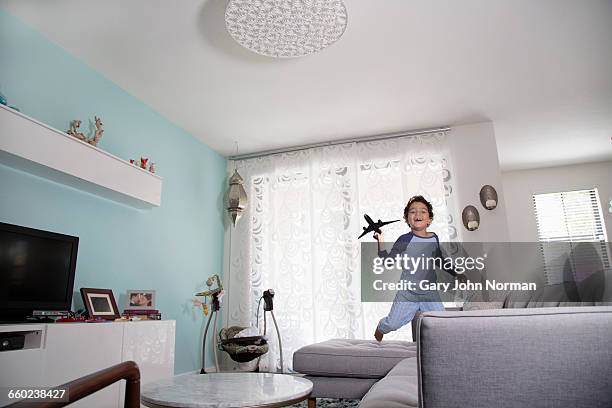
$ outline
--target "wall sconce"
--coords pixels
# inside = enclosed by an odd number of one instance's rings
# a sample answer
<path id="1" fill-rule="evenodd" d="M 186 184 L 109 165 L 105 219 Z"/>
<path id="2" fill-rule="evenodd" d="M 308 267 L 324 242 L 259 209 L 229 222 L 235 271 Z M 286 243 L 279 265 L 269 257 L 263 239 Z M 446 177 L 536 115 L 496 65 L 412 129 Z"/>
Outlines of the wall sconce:
<path id="1" fill-rule="evenodd" d="M 233 174 L 229 179 L 228 202 L 227 210 L 232 219 L 233 225 L 234 227 L 242 215 L 245 208 L 248 202 L 246 192 L 243 186 L 243 179 L 235 169 Z"/>
<path id="2" fill-rule="evenodd" d="M 480 200 L 482 205 L 488 210 L 492 210 L 496 208 L 498 203 L 498 196 L 495 188 L 490 185 L 484 185 L 480 191 Z"/>
<path id="3" fill-rule="evenodd" d="M 462 216 L 462 220 L 465 227 L 468 231 L 473 231 L 479 228 L 480 218 L 478 210 L 473 205 L 468 205 L 463 209 Z"/>

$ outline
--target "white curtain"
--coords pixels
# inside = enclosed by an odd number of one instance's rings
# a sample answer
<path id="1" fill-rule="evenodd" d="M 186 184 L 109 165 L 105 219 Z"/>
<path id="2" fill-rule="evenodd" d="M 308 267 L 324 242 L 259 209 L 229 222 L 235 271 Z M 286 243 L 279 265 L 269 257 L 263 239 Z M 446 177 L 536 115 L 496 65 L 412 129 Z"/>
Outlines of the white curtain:
<path id="1" fill-rule="evenodd" d="M 357 241 L 365 222 L 362 215 L 366 213 L 376 220 L 401 219 L 407 201 L 412 195 L 421 194 L 433 203 L 435 217 L 430 230 L 436 232 L 443 241 L 455 240 L 456 234 L 453 203 L 452 172 L 446 145 L 447 133 L 435 133 L 372 142 L 343 144 L 238 161 L 234 164 L 244 179 L 249 202 L 247 210 L 231 233 L 229 253 L 229 277 L 226 275 L 228 321 L 230 325 L 254 326 L 258 300 L 265 289 L 272 288 L 276 291 L 274 310 L 281 331 L 285 369 L 291 368 L 292 352 L 304 345 L 332 338 L 371 338 L 379 319 L 387 314 L 390 303 L 362 303 L 360 299 L 360 243 L 374 240 L 370 234 Z M 271 350 L 259 364 L 266 371 L 280 366 L 276 336 L 268 316 L 268 333 Z M 385 241 L 390 242 L 409 230 L 403 221 L 385 227 Z M 391 339 L 412 339 L 407 327 L 385 337 Z"/>

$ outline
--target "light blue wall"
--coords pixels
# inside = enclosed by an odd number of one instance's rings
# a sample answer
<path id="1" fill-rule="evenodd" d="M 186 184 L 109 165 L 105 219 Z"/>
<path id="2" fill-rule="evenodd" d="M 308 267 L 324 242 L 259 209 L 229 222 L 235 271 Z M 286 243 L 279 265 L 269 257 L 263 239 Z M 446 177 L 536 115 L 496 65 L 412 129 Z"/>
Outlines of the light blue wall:
<path id="1" fill-rule="evenodd" d="M 157 164 L 158 174 L 163 177 L 162 206 L 148 210 L 140 210 L 0 165 L 0 221 L 79 236 L 80 241 L 75 286 L 75 292 L 81 287 L 112 288 L 117 299 L 124 300 L 126 289 L 156 289 L 159 308 L 166 319 L 176 319 L 176 373 L 194 370 L 199 367 L 202 315 L 191 307 L 190 299 L 210 274 L 222 272 L 223 242 L 223 197 L 226 162 L 224 158 L 56 45 L 12 16 L 0 9 L 0 90 L 12 105 L 17 106 L 23 113 L 61 130 L 67 129 L 71 119 L 81 118 L 84 125 L 96 114 L 102 118 L 105 131 L 99 147 L 125 159 L 143 156 L 152 158 Z M 170 99 L 181 95 L 168 95 Z"/>

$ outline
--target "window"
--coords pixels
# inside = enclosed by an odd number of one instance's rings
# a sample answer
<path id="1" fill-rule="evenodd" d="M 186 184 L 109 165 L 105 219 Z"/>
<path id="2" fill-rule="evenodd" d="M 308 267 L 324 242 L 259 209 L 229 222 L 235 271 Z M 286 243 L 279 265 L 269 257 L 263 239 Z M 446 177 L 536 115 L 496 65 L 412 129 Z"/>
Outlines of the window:
<path id="1" fill-rule="evenodd" d="M 357 241 L 364 225 L 363 214 L 385 220 L 400 219 L 407 201 L 413 194 L 423 194 L 433 203 L 435 216 L 432 228 L 444 240 L 456 239 L 457 231 L 451 208 L 454 204 L 452 169 L 445 133 L 359 143 L 326 146 L 238 161 L 237 166 L 244 180 L 249 200 L 249 216 L 237 224 L 230 237 L 230 257 L 226 286 L 232 294 L 227 303 L 228 325 L 254 325 L 260 294 L 268 288 L 275 288 L 276 318 L 282 323 L 284 362 L 290 362 L 293 351 L 304 345 L 332 338 L 365 338 L 372 335 L 380 319 L 388 313 L 391 305 L 383 302 L 361 302 L 361 241 L 372 240 L 371 235 Z M 279 367 L 279 351 L 275 341 L 270 343 L 270 350 L 260 362 L 260 368 Z M 406 232 L 407 225 L 398 221 L 384 230 L 389 240 Z M 410 327 L 406 327 L 384 338 L 403 340 L 411 339 Z"/>
<path id="2" fill-rule="evenodd" d="M 597 189 L 593 189 L 534 195 L 533 200 L 537 220 L 538 236 L 544 258 L 544 264 L 548 284 L 560 283 L 568 280 L 568 269 L 572 271 L 572 278 L 578 280 L 584 277 L 582 271 L 586 269 L 586 264 L 592 270 L 594 265 L 601 265 L 601 269 L 610 267 L 609 255 L 607 247 L 607 237 Z"/>

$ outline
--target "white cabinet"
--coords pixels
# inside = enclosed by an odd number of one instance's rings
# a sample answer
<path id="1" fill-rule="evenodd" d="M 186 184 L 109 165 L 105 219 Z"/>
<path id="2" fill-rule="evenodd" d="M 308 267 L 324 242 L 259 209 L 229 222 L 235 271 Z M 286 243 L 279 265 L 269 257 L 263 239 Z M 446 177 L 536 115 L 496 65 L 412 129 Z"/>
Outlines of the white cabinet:
<path id="1" fill-rule="evenodd" d="M 75 138 L 5 106 L 0 104 L 0 163 L 91 193 L 139 208 L 148 208 L 161 205 L 162 179 L 157 175 L 133 165 L 107 152 Z"/>
<path id="2" fill-rule="evenodd" d="M 40 362 L 44 360 L 44 351 L 41 346 L 44 339 L 45 325 L 39 324 L 29 324 L 27 325 L 0 325 L 0 332 L 18 332 L 26 336 L 26 342 L 23 350 L 15 351 L 8 351 L 0 352 L 0 387 L 22 384 L 42 385 L 44 376 L 41 369 L 42 365 Z M 0 406 L 3 406 L 2 402 L 4 395 L 0 395 Z M 35 366 L 39 369 L 30 369 Z M 27 367 L 27 369 L 21 369 L 21 367 Z"/>
<path id="3" fill-rule="evenodd" d="M 141 384 L 172 376 L 174 375 L 175 344 L 175 321 L 146 321 L 144 322 L 133 322 L 124 325 L 124 329 L 122 355 L 122 361 L 134 361 L 139 365 L 141 376 Z M 124 399 L 125 386 L 125 382 L 120 383 L 120 395 L 121 407 Z M 172 324 L 172 330 L 169 330 L 168 323 Z"/>
<path id="4" fill-rule="evenodd" d="M 123 332 L 122 324 L 106 323 L 98 323 L 96 324 L 49 324 L 47 328 L 44 358 L 43 379 L 44 385 L 50 386 L 62 384 L 67 382 L 121 362 L 121 348 Z M 91 395 L 78 402 L 75 406 L 110 407 L 112 401 L 117 400 L 119 393 L 119 383 L 114 384 Z"/>
<path id="5" fill-rule="evenodd" d="M 0 332 L 16 332 L 39 333 L 42 339 L 37 348 L 0 352 L 0 389 L 7 387 L 44 386 L 55 386 L 108 367 L 123 361 L 133 360 L 139 365 L 142 383 L 170 377 L 174 375 L 175 321 L 155 321 L 99 323 L 80 323 L 24 325 L 0 325 Z M 123 407 L 124 381 L 120 381 L 70 406 L 79 407 Z M 0 407 L 5 401 L 0 395 Z"/>

